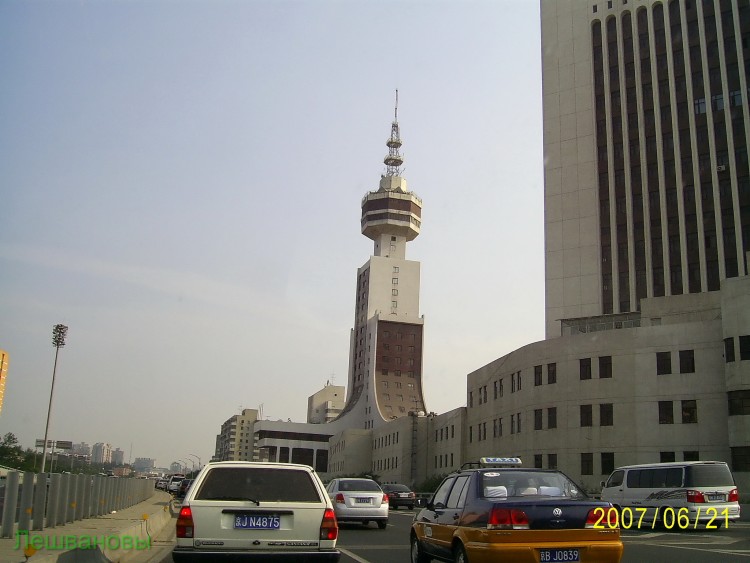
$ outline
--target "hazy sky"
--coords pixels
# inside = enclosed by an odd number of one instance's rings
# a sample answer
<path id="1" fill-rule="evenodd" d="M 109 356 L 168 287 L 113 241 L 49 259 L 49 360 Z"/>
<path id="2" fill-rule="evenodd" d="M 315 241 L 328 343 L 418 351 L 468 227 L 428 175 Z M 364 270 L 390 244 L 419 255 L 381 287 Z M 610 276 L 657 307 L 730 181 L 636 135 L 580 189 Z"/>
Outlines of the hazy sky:
<path id="1" fill-rule="evenodd" d="M 159 466 L 194 454 L 208 461 L 222 423 L 241 409 L 262 406 L 266 418 L 305 422 L 307 398 L 330 380 L 345 386 L 357 270 L 373 253 L 373 243 L 360 233 L 361 198 L 379 186 L 397 87 L 406 180 L 423 202 L 422 234 L 407 247 L 407 258 L 422 262 L 420 312 L 425 316 L 424 383 L 428 411 L 443 412 L 466 404 L 466 375 L 500 356 L 544 337 L 543 206 L 540 25 L 538 0 L 260 1 L 36 1 L 6 0 L 0 3 L 0 343 L 10 357 L 0 433 L 14 432 L 25 447 L 43 436 L 53 368 L 52 326 L 69 325 L 67 344 L 59 353 L 50 439 L 110 443 L 132 457 L 155 457 Z"/>

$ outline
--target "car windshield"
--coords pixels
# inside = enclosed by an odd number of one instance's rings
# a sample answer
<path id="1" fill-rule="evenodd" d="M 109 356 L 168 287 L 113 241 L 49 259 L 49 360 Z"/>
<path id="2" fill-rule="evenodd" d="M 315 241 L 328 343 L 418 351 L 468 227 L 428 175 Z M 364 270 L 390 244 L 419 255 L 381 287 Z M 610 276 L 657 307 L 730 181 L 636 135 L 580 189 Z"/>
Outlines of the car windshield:
<path id="1" fill-rule="evenodd" d="M 486 498 L 503 498 L 523 496 L 563 497 L 579 499 L 587 498 L 584 492 L 572 481 L 563 474 L 558 472 L 497 470 L 487 470 L 482 473 L 482 495 Z"/>
<path id="2" fill-rule="evenodd" d="M 727 466 L 723 464 L 715 464 L 710 465 L 694 465 L 686 467 L 685 486 L 691 487 L 733 486 L 735 484 L 731 473 Z"/>
<path id="3" fill-rule="evenodd" d="M 379 491 L 381 490 L 377 483 L 371 480 L 363 479 L 358 479 L 354 480 L 343 480 L 339 482 L 339 491 Z"/>
<path id="4" fill-rule="evenodd" d="M 275 468 L 259 468 L 233 467 L 231 468 L 214 468 L 207 474 L 195 496 L 195 500 L 249 500 L 257 502 L 320 502 L 321 499 L 310 475 L 305 471 Z"/>

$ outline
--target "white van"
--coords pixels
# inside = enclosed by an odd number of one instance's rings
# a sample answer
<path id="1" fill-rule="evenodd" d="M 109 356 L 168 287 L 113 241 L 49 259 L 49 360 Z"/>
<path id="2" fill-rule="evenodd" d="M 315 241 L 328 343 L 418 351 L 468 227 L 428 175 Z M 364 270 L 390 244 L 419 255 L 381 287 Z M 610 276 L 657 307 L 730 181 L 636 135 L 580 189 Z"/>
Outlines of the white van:
<path id="1" fill-rule="evenodd" d="M 642 527 L 644 521 L 652 524 L 657 521 L 670 528 L 684 529 L 697 527 L 699 523 L 710 528 L 727 527 L 730 521 L 737 521 L 740 517 L 739 494 L 732 474 L 725 462 L 713 461 L 686 461 L 625 466 L 615 469 L 603 485 L 601 499 L 613 504 L 620 511 L 622 528 Z"/>

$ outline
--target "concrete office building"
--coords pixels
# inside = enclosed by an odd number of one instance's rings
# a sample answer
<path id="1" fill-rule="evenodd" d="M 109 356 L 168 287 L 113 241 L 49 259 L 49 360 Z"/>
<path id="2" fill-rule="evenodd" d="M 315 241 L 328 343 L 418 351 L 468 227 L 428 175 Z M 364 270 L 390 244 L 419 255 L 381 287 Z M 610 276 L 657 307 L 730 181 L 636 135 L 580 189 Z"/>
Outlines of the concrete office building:
<path id="1" fill-rule="evenodd" d="M 705 0 L 658 2 L 650 0 L 541 0 L 542 36 L 545 190 L 546 340 L 525 346 L 468 375 L 468 458 L 487 451 L 521 455 L 538 467 L 561 467 L 593 490 L 612 468 L 622 464 L 695 459 L 717 459 L 729 462 L 743 491 L 750 485 L 750 282 L 747 253 L 750 248 L 750 181 L 747 140 L 750 136 L 747 71 L 750 2 L 746 0 Z"/>

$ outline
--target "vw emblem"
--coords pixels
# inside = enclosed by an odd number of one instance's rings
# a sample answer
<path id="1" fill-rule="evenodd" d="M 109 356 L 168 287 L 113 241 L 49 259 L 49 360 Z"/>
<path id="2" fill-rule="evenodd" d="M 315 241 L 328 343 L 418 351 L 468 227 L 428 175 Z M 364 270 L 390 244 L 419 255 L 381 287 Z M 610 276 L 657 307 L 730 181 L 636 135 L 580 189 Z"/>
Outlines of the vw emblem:
<path id="1" fill-rule="evenodd" d="M 559 508 L 555 508 L 553 511 L 553 515 L 556 517 L 560 517 L 562 514 L 562 510 Z"/>

